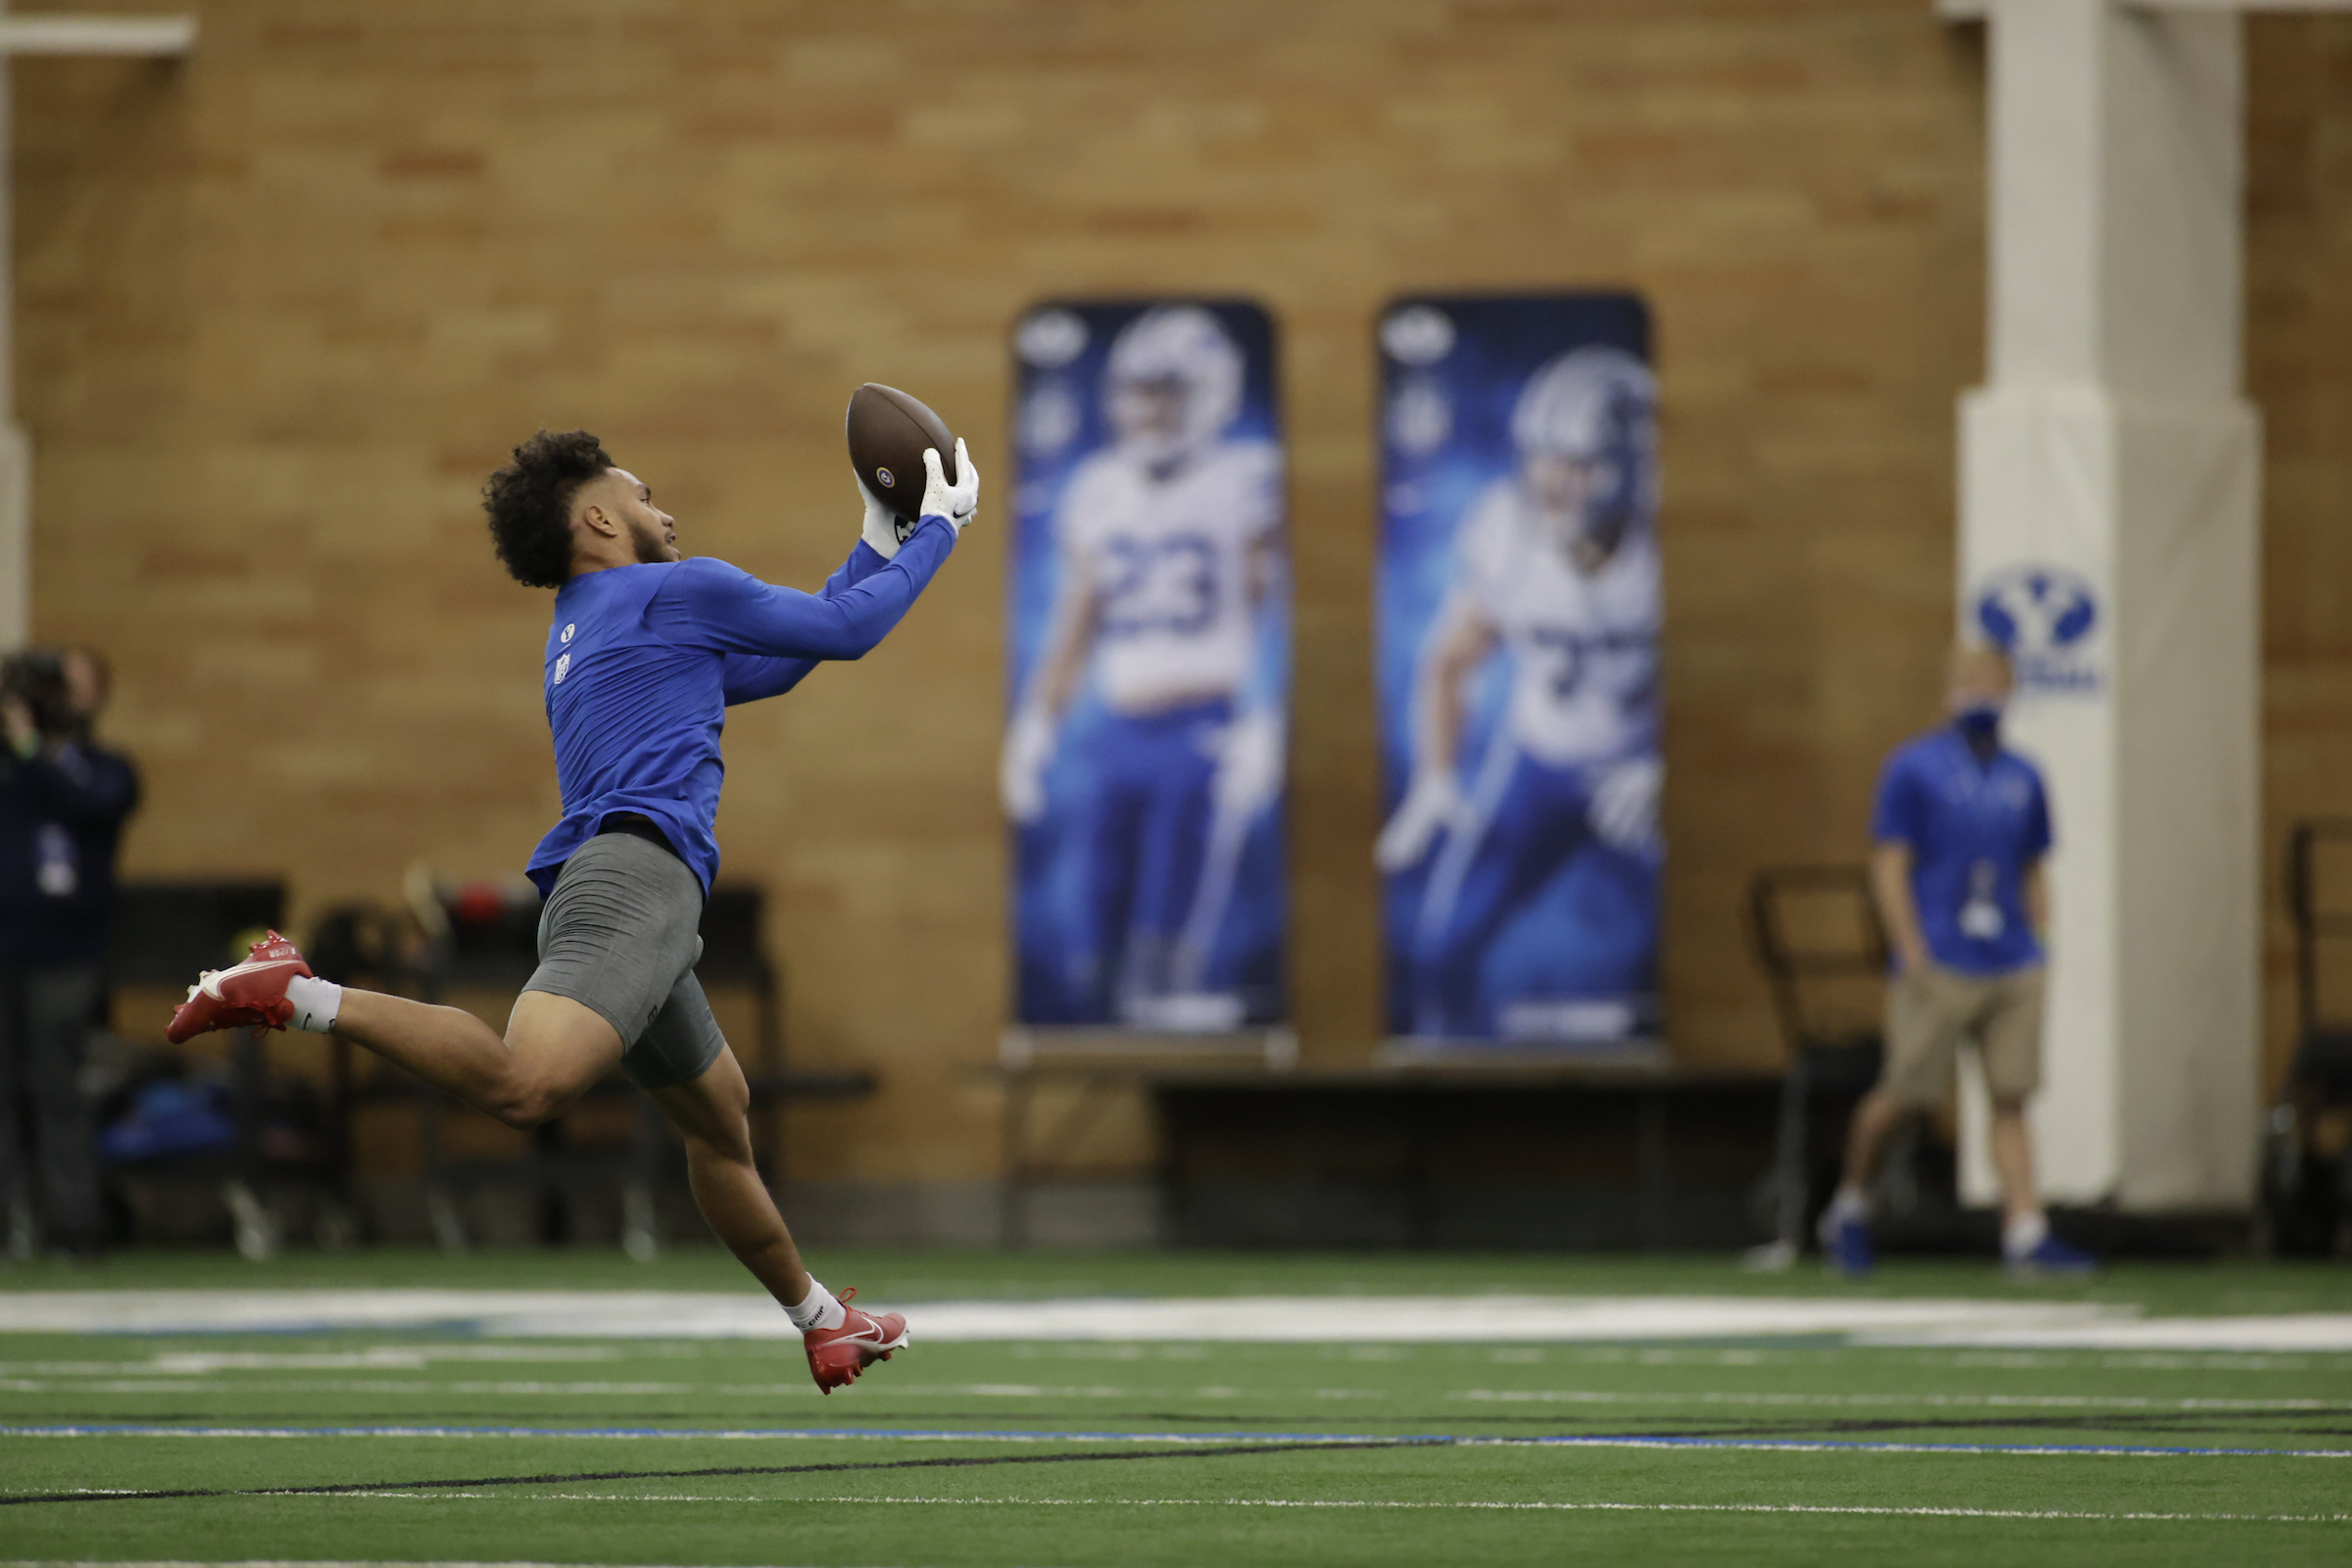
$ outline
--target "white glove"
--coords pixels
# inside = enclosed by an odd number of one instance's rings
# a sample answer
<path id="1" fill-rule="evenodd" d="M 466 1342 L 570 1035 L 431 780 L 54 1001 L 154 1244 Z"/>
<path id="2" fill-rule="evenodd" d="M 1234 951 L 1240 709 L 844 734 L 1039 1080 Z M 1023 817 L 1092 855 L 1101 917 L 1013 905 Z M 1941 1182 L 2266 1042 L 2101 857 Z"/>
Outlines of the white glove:
<path id="1" fill-rule="evenodd" d="M 1045 809 L 1044 772 L 1054 751 L 1055 738 L 1052 721 L 1042 710 L 1031 709 L 1018 713 L 1007 732 L 1001 760 L 1001 797 L 1005 813 L 1016 822 L 1033 822 Z"/>
<path id="2" fill-rule="evenodd" d="M 1227 730 L 1221 744 L 1219 764 L 1213 787 L 1216 811 L 1241 822 L 1252 819 L 1278 797 L 1284 780 L 1286 744 L 1285 725 L 1272 711 L 1257 711 L 1244 715 Z"/>
<path id="3" fill-rule="evenodd" d="M 956 445 L 956 455 L 960 480 L 951 487 L 945 479 L 941 456 L 935 448 L 925 448 L 926 486 L 921 506 L 921 516 L 944 516 L 959 535 L 975 514 L 979 491 L 979 477 L 962 441 L 959 437 Z"/>
<path id="4" fill-rule="evenodd" d="M 1653 847 L 1657 836 L 1657 810 L 1662 778 L 1662 762 L 1652 756 L 1625 761 L 1603 773 L 1592 793 L 1589 815 L 1593 832 L 1606 846 L 1636 854 Z"/>
<path id="5" fill-rule="evenodd" d="M 891 508 L 874 496 L 859 477 L 857 481 L 864 508 L 860 538 L 886 561 L 894 558 L 899 548 L 912 532 L 915 524 L 899 517 Z"/>
<path id="6" fill-rule="evenodd" d="M 1376 842 L 1375 862 L 1383 872 L 1395 873 L 1411 867 L 1427 854 L 1439 831 L 1461 826 L 1469 812 L 1452 768 L 1437 767 L 1417 771 L 1405 796 Z"/>

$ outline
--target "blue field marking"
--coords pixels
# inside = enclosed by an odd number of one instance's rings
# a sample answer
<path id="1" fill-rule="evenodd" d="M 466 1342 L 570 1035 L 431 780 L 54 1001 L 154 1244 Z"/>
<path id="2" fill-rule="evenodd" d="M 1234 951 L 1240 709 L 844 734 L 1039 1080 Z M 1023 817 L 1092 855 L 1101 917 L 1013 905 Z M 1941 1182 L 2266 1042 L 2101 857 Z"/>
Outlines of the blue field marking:
<path id="1" fill-rule="evenodd" d="M 165 1437 L 270 1439 L 361 1438 L 395 1439 L 527 1439 L 748 1441 L 766 1440 L 839 1440 L 1003 1443 L 1122 1443 L 1269 1445 L 1588 1447 L 1811 1452 L 1939 1453 L 2043 1456 L 2352 1458 L 2352 1449 L 2114 1445 L 1939 1443 L 1819 1439 L 1731 1438 L 1638 1434 L 1496 1436 L 1446 1434 L 1404 1435 L 1314 1432 L 1137 1432 L 864 1428 L 773 1428 L 536 1427 L 476 1425 L 246 1427 L 121 1423 L 81 1423 L 51 1425 L 0 1425 L 0 1438 Z"/>

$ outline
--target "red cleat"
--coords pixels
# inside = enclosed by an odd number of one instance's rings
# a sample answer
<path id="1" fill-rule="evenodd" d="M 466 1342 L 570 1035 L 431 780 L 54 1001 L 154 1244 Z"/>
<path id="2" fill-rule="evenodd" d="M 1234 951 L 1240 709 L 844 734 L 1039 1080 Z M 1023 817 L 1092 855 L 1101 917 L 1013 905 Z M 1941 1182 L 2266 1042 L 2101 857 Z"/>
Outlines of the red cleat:
<path id="1" fill-rule="evenodd" d="M 910 1343 L 904 1315 L 895 1312 L 874 1316 L 848 1304 L 857 1292 L 853 1286 L 838 1295 L 846 1310 L 846 1321 L 835 1329 L 804 1331 L 804 1342 L 810 1370 L 821 1394 L 854 1382 L 863 1369 L 876 1360 L 889 1360 L 895 1350 Z"/>
<path id="2" fill-rule="evenodd" d="M 203 972 L 198 984 L 190 988 L 187 1001 L 175 1009 L 166 1033 L 169 1041 L 177 1045 L 206 1032 L 243 1027 L 283 1029 L 295 1010 L 286 996 L 287 985 L 293 977 L 312 977 L 312 970 L 292 942 L 272 930 L 250 948 L 247 959 L 227 969 Z"/>

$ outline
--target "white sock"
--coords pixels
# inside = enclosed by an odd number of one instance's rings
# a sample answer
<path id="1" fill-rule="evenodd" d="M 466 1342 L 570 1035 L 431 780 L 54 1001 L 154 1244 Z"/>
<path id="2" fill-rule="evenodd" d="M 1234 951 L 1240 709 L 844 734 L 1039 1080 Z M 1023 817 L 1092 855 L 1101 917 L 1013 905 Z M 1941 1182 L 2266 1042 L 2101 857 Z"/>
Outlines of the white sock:
<path id="1" fill-rule="evenodd" d="M 1841 1185 L 1833 1196 L 1826 1214 L 1827 1221 L 1834 1224 L 1854 1220 L 1867 1220 L 1869 1216 L 1868 1201 L 1861 1188 L 1850 1185 Z"/>
<path id="2" fill-rule="evenodd" d="M 314 978 L 298 976 L 288 982 L 286 996 L 295 1008 L 290 1024 L 294 1029 L 321 1033 L 331 1031 L 339 1015 L 344 994 L 342 986 Z"/>
<path id="3" fill-rule="evenodd" d="M 2004 1223 L 2002 1243 L 2004 1254 L 2013 1258 L 2028 1255 L 2049 1235 L 2045 1213 L 2038 1208 L 2029 1213 L 2009 1219 Z"/>
<path id="4" fill-rule="evenodd" d="M 800 1303 L 786 1306 L 788 1316 L 795 1326 L 806 1332 L 809 1330 L 828 1330 L 840 1327 L 846 1322 L 846 1308 L 824 1286 L 811 1277 L 809 1293 Z"/>

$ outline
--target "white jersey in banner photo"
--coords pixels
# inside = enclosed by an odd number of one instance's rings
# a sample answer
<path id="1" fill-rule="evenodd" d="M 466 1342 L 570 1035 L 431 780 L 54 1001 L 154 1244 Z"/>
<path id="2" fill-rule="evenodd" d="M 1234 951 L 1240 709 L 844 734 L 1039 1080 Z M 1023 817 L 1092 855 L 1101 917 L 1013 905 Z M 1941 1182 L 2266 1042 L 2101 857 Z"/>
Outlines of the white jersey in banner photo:
<path id="1" fill-rule="evenodd" d="M 1505 478 L 1491 485 L 1471 511 L 1461 533 L 1462 587 L 1510 650 L 1513 669 L 1505 727 L 1519 750 L 1553 767 L 1598 764 L 1654 752 L 1659 740 L 1655 695 L 1660 600 L 1659 559 L 1654 538 L 1644 526 L 1630 530 L 1592 575 L 1579 570 L 1556 541 L 1556 531 L 1529 506 L 1518 483 Z"/>
<path id="2" fill-rule="evenodd" d="M 1132 713 L 1160 709 L 1182 701 L 1234 694 L 1247 683 L 1255 654 L 1250 553 L 1279 526 L 1281 461 L 1278 448 L 1266 441 L 1239 439 L 1207 443 L 1171 462 L 1152 463 L 1145 454 L 1117 447 L 1092 456 L 1073 473 L 1061 497 L 1055 527 L 1063 549 L 1081 566 L 1100 599 L 1100 623 L 1093 672 L 1099 691 L 1111 710 Z"/>

